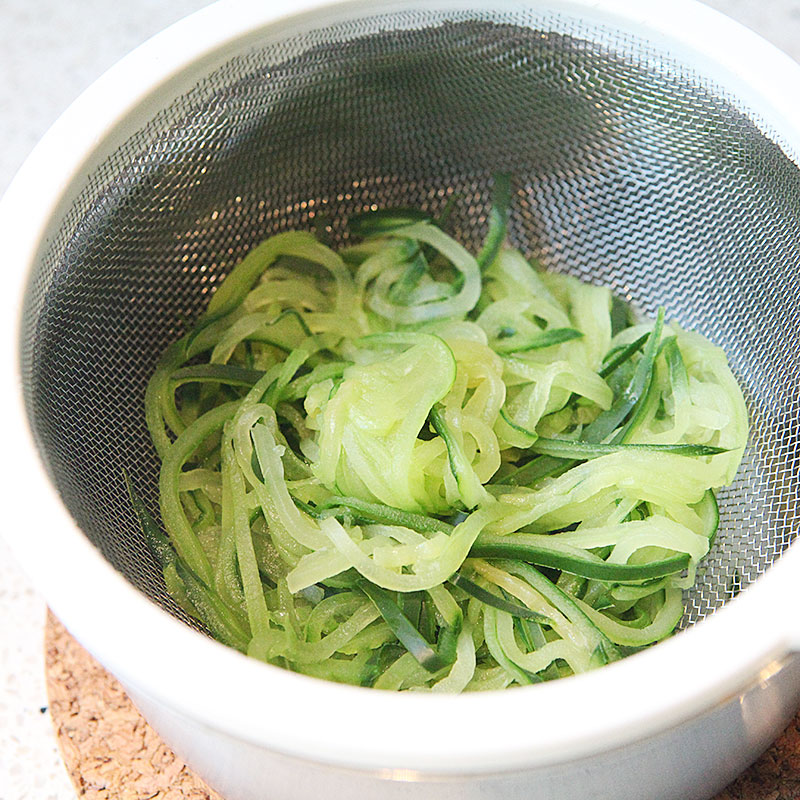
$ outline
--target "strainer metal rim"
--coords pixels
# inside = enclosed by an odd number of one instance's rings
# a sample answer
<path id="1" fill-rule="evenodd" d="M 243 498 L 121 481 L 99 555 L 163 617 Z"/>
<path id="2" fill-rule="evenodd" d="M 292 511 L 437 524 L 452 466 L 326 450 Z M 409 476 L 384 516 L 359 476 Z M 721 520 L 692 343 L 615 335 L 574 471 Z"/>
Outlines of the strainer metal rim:
<path id="1" fill-rule="evenodd" d="M 13 275 L 4 299 L 3 366 L 15 376 L 15 392 L 6 394 L 7 447 L 15 456 L 14 468 L 6 478 L 6 516 L 3 534 L 50 604 L 77 638 L 126 684 L 188 718 L 268 748 L 314 760 L 370 768 L 394 767 L 460 773 L 519 768 L 568 760 L 647 736 L 703 711 L 740 690 L 749 680 L 791 649 L 800 649 L 800 631 L 773 611 L 779 602 L 788 603 L 800 572 L 800 548 L 794 545 L 762 578 L 710 618 L 656 648 L 593 673 L 512 692 L 457 696 L 395 695 L 322 682 L 250 660 L 189 629 L 141 595 L 108 564 L 74 524 L 44 472 L 27 425 L 18 378 L 19 304 L 28 275 L 60 220 L 60 212 L 80 188 L 83 175 L 167 98 L 181 92 L 192 75 L 223 62 L 243 41 L 352 14 L 375 12 L 377 2 L 296 0 L 291 13 L 248 1 L 219 3 L 193 15 L 139 48 L 105 75 L 62 116 L 27 161 L 0 205 L 0 234 Z M 637 0 L 558 0 L 541 6 L 618 25 L 694 62 L 756 110 L 796 151 L 800 151 L 800 106 L 794 102 L 800 67 L 751 32 L 693 0 L 676 0 L 668 6 Z M 337 722 L 334 735 L 312 721 L 315 707 Z M 480 3 L 438 1 L 424 6 L 475 8 Z M 488 737 L 475 734 L 494 719 L 504 720 Z M 384 2 L 381 10 L 408 9 L 410 3 Z M 580 710 L 581 730 L 575 731 L 574 717 L 563 710 Z M 740 631 L 748 631 L 748 650 L 742 651 Z M 546 730 L 530 721 L 548 719 Z"/>

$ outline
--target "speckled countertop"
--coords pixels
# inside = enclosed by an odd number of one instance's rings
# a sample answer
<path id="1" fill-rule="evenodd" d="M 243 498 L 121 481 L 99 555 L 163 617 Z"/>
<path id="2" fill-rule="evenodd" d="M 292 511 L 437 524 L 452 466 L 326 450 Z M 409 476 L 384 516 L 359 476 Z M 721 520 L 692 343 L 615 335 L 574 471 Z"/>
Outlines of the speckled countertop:
<path id="1" fill-rule="evenodd" d="M 119 58 L 149 36 L 187 14 L 208 4 L 208 0 L 130 0 L 119 4 L 101 0 L 0 0 L 0 142 L 0 194 L 33 146 L 62 110 L 88 85 Z M 5 545 L 0 538 L 0 800 L 73 800 L 75 796 L 57 749 L 47 705 L 43 667 L 44 602 L 12 560 Z M 709 4 L 748 25 L 800 61 L 800 0 L 707 0 Z"/>

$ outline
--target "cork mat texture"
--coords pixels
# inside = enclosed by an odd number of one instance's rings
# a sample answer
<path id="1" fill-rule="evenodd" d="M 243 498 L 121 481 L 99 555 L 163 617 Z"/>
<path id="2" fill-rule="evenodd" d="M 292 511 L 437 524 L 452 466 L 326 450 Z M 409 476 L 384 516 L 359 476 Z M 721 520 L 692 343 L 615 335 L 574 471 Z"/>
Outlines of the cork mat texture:
<path id="1" fill-rule="evenodd" d="M 52 614 L 48 614 L 45 632 L 45 663 L 49 706 L 61 752 L 71 779 L 81 800 L 224 800 L 210 789 L 164 744 L 156 733 L 143 719 L 118 682 L 101 667 L 69 634 Z"/>
<path id="2" fill-rule="evenodd" d="M 54 616 L 48 614 L 45 635 L 47 686 L 51 713 L 62 755 L 80 800 L 224 800 L 218 794 L 206 786 L 162 741 L 141 716 L 118 683 L 71 637 Z M 714 800 L 800 800 L 800 717 L 799 713 L 786 731 L 760 759 Z"/>

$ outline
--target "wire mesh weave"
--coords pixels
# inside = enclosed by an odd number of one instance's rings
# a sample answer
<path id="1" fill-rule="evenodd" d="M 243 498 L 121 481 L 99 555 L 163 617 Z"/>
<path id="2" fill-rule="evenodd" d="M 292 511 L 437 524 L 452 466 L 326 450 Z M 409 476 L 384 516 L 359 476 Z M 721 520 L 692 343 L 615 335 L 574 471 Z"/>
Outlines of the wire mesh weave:
<path id="1" fill-rule="evenodd" d="M 140 534 L 124 490 L 122 471 L 126 470 L 155 512 L 157 463 L 143 420 L 145 384 L 161 351 L 201 313 L 214 288 L 251 246 L 280 229 L 322 227 L 339 242 L 347 215 L 375 206 L 406 205 L 439 211 L 451 193 L 459 197 L 453 221 L 459 239 L 474 251 L 484 235 L 491 173 L 502 170 L 515 176 L 511 234 L 514 244 L 552 268 L 607 286 L 648 312 L 663 303 L 670 317 L 701 331 L 725 349 L 746 393 L 754 432 L 736 483 L 721 495 L 721 533 L 688 599 L 687 625 L 705 616 L 765 571 L 790 542 L 798 522 L 798 421 L 800 417 L 800 366 L 797 315 L 800 298 L 800 172 L 795 161 L 737 102 L 690 67 L 627 35 L 563 16 L 537 12 L 407 12 L 352 20 L 250 50 L 231 60 L 153 118 L 90 176 L 28 287 L 23 335 L 23 375 L 31 423 L 50 474 L 77 523 L 111 563 L 141 590 L 178 616 Z"/>

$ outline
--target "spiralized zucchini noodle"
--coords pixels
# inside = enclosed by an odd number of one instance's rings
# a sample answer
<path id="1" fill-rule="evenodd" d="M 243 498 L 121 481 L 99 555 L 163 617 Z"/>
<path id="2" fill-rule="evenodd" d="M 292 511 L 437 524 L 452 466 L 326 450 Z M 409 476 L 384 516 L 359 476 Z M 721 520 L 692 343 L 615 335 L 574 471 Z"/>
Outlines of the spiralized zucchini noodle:
<path id="1" fill-rule="evenodd" d="M 145 416 L 160 460 L 160 521 L 153 518 L 128 480 L 133 507 L 175 602 L 220 641 L 261 660 L 316 677 L 388 690 L 473 691 L 546 681 L 595 668 L 670 636 L 683 614 L 682 590 L 690 587 L 718 529 L 715 489 L 733 481 L 748 437 L 744 399 L 721 349 L 664 317 L 638 319 L 606 289 L 540 268 L 505 243 L 510 194 L 508 177 L 498 176 L 486 243 L 475 256 L 444 231 L 445 223 L 417 210 L 367 212 L 350 219 L 348 244 L 336 252 L 305 231 L 279 233 L 254 248 L 220 284 L 198 324 L 165 351 L 146 389 Z"/>

